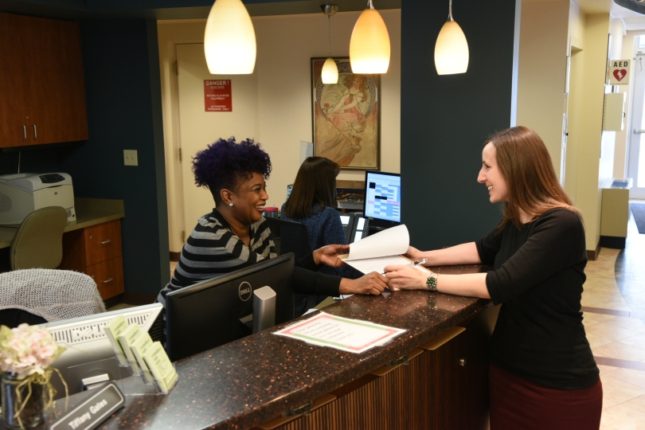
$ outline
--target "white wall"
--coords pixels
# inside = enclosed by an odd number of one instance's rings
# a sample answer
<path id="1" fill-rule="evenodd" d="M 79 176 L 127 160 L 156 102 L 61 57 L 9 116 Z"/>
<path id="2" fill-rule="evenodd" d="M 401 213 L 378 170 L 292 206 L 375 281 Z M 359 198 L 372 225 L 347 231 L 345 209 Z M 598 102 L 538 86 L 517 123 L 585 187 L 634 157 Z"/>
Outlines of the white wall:
<path id="1" fill-rule="evenodd" d="M 616 133 L 615 153 L 613 165 L 613 177 L 618 178 L 627 178 L 627 163 L 629 140 L 631 133 L 631 115 L 633 99 L 633 74 L 635 65 L 633 60 L 636 54 L 635 45 L 635 38 L 644 32 L 640 31 L 636 32 L 627 32 L 622 39 L 620 58 L 625 59 L 632 59 L 632 78 L 629 85 L 621 86 L 619 90 L 625 94 L 625 98 L 626 116 L 623 131 Z"/>
<path id="2" fill-rule="evenodd" d="M 566 110 L 565 85 L 568 39 L 569 0 L 560 0 L 544 1 L 526 0 L 522 2 L 520 32 L 517 116 L 517 124 L 526 126 L 533 129 L 541 136 L 549 151 L 556 172 L 560 172 L 560 162 L 563 131 L 563 116 Z"/>
<path id="3" fill-rule="evenodd" d="M 299 141 L 312 141 L 310 58 L 327 56 L 329 52 L 326 15 L 319 14 L 253 17 L 258 45 L 258 53 L 254 75 L 257 85 L 257 121 L 251 126 L 255 131 L 255 137 L 272 158 L 273 170 L 268 185 L 269 205 L 279 206 L 284 200 L 287 184 L 292 183 L 299 166 Z M 176 44 L 202 43 L 205 20 L 182 21 L 159 21 L 158 30 L 162 91 L 170 247 L 171 251 L 179 251 L 183 243 L 180 228 L 183 223 L 181 204 L 182 183 L 177 153 L 180 143 L 176 66 Z M 391 44 L 391 58 L 389 72 L 381 77 L 381 170 L 400 172 L 400 10 L 382 10 L 382 15 L 390 32 Z M 348 56 L 349 37 L 359 12 L 339 12 L 332 18 L 333 38 L 332 55 L 337 56 Z M 340 174 L 338 179 L 362 180 L 363 172 L 347 171 Z"/>
<path id="4" fill-rule="evenodd" d="M 600 232 L 600 191 L 598 178 L 602 130 L 602 113 L 607 54 L 607 37 L 609 30 L 609 14 L 582 14 L 576 22 L 583 27 L 574 32 L 583 38 L 576 42 L 585 47 L 572 53 L 569 114 L 570 123 L 569 130 L 569 144 L 567 154 L 567 168 L 565 190 L 582 213 L 586 232 L 586 250 L 595 251 L 598 245 Z"/>

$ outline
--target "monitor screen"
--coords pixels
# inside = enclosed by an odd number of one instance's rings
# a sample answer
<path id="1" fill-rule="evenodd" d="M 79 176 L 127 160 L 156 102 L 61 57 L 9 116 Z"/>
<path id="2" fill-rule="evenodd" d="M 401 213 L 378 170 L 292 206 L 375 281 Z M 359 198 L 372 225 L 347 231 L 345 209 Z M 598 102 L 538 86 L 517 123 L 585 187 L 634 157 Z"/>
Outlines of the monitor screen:
<path id="1" fill-rule="evenodd" d="M 364 216 L 370 219 L 372 225 L 372 221 L 381 222 L 386 225 L 389 223 L 394 224 L 401 222 L 401 182 L 399 174 L 374 171 L 366 171 L 365 183 Z"/>
<path id="2" fill-rule="evenodd" d="M 294 258 L 291 252 L 270 260 L 266 260 L 219 277 L 203 281 L 168 293 L 166 297 L 166 348 L 170 357 L 173 361 L 214 347 L 245 336 L 252 333 L 250 325 L 253 314 L 253 291 L 268 285 L 276 292 L 275 322 L 280 323 L 294 319 L 294 300 L 291 285 L 291 281 L 294 265 Z"/>
<path id="3" fill-rule="evenodd" d="M 151 337 L 155 340 L 159 340 L 159 336 L 154 335 L 151 327 L 155 327 L 162 322 L 161 313 L 163 306 L 157 303 L 147 305 L 131 307 L 64 320 L 55 321 L 43 324 L 50 332 L 59 345 L 64 346 L 65 350 L 54 362 L 52 366 L 60 371 L 67 385 L 70 395 L 79 392 L 87 388 L 85 382 L 93 378 L 100 377 L 111 380 L 117 380 L 132 375 L 130 367 L 120 365 L 112 345 L 103 329 L 114 319 L 122 315 L 129 324 L 138 324 L 144 331 L 150 331 Z M 66 393 L 58 378 L 53 377 L 52 381 L 56 390 L 56 398 L 61 397 Z"/>

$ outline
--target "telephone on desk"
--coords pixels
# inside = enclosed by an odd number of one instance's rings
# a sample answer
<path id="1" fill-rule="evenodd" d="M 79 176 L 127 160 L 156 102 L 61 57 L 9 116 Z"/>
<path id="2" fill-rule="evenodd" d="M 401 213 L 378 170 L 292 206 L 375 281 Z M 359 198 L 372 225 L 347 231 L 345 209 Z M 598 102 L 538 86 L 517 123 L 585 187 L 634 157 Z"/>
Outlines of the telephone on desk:
<path id="1" fill-rule="evenodd" d="M 361 239 L 369 234 L 369 221 L 367 218 L 363 217 L 361 213 L 353 213 L 349 214 L 341 214 L 340 216 L 344 231 L 347 243 L 352 243 Z"/>

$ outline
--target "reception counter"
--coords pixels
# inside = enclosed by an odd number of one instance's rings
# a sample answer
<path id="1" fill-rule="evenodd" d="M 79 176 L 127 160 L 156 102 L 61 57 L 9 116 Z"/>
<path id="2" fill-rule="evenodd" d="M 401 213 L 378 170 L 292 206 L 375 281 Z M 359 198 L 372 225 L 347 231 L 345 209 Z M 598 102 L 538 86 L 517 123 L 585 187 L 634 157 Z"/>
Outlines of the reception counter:
<path id="1" fill-rule="evenodd" d="M 485 428 L 487 413 L 487 375 L 486 342 L 490 326 L 486 320 L 491 308 L 487 301 L 419 291 L 407 291 L 379 297 L 354 296 L 325 308 L 326 312 L 344 317 L 361 319 L 402 328 L 408 330 L 389 343 L 359 355 L 307 344 L 272 334 L 275 329 L 267 330 L 176 362 L 180 381 L 168 395 L 129 393 L 125 384 L 126 406 L 105 422 L 105 428 L 153 429 L 258 428 L 318 428 L 322 429 L 373 428 L 401 428 L 474 429 Z M 472 272 L 478 267 L 451 268 L 455 271 Z M 72 396 L 71 407 L 87 394 Z"/>

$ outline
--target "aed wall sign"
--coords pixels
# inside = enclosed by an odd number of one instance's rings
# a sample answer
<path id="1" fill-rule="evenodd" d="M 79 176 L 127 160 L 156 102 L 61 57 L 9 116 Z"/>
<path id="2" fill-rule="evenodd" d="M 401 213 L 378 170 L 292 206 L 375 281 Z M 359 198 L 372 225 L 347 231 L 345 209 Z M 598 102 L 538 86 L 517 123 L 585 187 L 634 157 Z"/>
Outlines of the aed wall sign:
<path id="1" fill-rule="evenodd" d="M 204 80 L 204 87 L 205 109 L 206 112 L 232 112 L 232 99 L 231 82 L 230 78 L 225 80 Z"/>
<path id="2" fill-rule="evenodd" d="M 629 84 L 630 72 L 630 65 L 631 61 L 628 59 L 623 60 L 610 60 L 609 63 L 608 68 L 609 84 L 614 85 L 625 85 Z"/>

